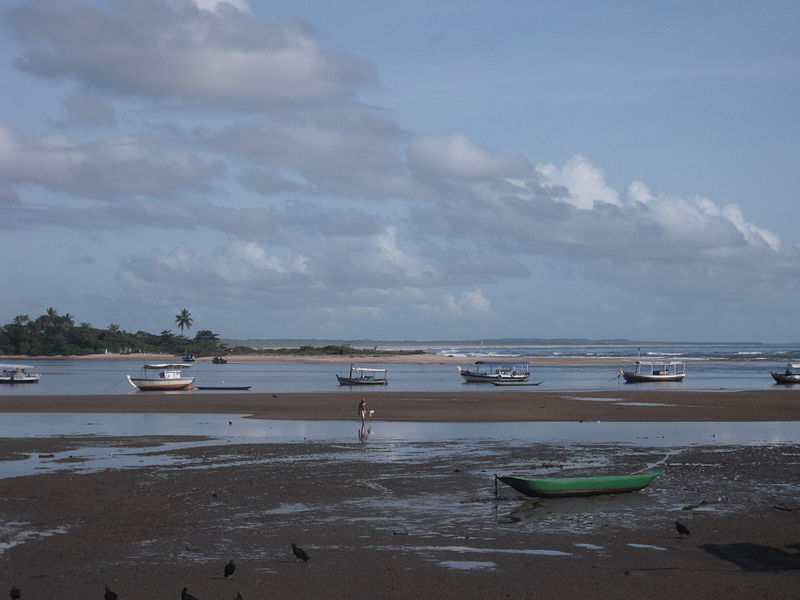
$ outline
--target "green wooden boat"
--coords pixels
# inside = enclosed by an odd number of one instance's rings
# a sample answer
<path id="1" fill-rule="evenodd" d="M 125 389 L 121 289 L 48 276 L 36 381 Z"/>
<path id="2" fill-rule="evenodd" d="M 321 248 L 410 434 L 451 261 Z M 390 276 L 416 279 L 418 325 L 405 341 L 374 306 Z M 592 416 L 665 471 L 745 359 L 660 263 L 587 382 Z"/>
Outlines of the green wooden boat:
<path id="1" fill-rule="evenodd" d="M 663 473 L 663 468 L 651 472 L 629 475 L 592 476 L 580 477 L 540 477 L 494 476 L 500 481 L 508 485 L 524 495 L 540 497 L 561 497 L 619 493 L 635 491 L 646 487 L 657 477 Z"/>

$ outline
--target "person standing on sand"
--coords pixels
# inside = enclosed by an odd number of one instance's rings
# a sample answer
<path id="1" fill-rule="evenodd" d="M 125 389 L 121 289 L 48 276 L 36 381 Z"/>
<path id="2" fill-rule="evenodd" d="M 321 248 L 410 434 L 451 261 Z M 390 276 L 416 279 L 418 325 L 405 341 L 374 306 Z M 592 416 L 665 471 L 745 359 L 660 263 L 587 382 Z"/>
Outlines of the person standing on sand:
<path id="1" fill-rule="evenodd" d="M 365 399 L 362 398 L 358 406 L 358 413 L 361 419 L 362 425 L 364 424 L 367 416 L 368 407 Z"/>

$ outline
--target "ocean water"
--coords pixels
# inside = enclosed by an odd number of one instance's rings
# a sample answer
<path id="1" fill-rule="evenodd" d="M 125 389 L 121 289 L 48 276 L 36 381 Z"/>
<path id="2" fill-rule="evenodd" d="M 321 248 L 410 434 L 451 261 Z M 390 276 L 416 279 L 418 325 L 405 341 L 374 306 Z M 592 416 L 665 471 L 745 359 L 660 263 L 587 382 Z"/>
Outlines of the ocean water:
<path id="1" fill-rule="evenodd" d="M 649 346 L 573 346 L 431 347 L 425 351 L 436 354 L 463 357 L 465 366 L 481 359 L 508 359 L 518 356 L 533 356 L 531 381 L 541 381 L 540 386 L 523 388 L 530 391 L 610 391 L 627 389 L 716 390 L 738 391 L 792 388 L 775 385 L 769 370 L 783 370 L 788 361 L 800 361 L 800 345 L 723 344 L 691 345 Z M 311 392 L 343 392 L 352 389 L 338 385 L 335 375 L 347 372 L 348 364 L 270 363 L 236 362 L 234 357 L 226 365 L 198 362 L 185 373 L 194 375 L 198 386 L 252 386 L 250 391 L 228 392 L 233 394 Z M 43 377 L 37 385 L 0 385 L 0 395 L 95 394 L 142 394 L 132 388 L 125 378 L 126 374 L 141 375 L 143 361 L 137 359 L 64 360 L 63 359 L 25 360 Z M 389 386 L 356 388 L 362 394 L 378 394 L 388 391 L 486 392 L 503 393 L 516 389 L 463 382 L 454 365 L 382 365 L 388 369 Z M 643 360 L 661 357 L 686 361 L 687 376 L 684 381 L 675 383 L 626 384 L 619 374 L 619 369 L 635 360 L 638 354 Z M 536 357 L 607 357 L 615 362 L 609 365 L 537 365 Z M 196 390 L 176 393 L 220 393 Z"/>

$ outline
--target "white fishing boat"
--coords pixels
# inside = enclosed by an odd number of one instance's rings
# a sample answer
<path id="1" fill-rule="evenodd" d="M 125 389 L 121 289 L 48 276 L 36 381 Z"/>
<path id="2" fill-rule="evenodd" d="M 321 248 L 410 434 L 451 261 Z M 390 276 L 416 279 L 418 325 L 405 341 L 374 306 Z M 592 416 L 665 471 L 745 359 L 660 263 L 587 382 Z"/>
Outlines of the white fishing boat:
<path id="1" fill-rule="evenodd" d="M 143 365 L 144 377 L 134 378 L 127 374 L 127 378 L 133 387 L 141 391 L 161 391 L 192 390 L 195 377 L 184 377 L 182 374 L 182 369 L 189 368 L 193 365 L 184 363 L 156 363 Z M 151 371 L 159 371 L 155 376 L 149 376 Z"/>
<path id="2" fill-rule="evenodd" d="M 0 384 L 27 384 L 38 383 L 41 375 L 27 372 L 27 369 L 31 369 L 35 367 L 27 365 L 7 364 L 0 364 Z"/>
<path id="3" fill-rule="evenodd" d="M 482 382 L 488 383 L 503 382 L 526 382 L 530 376 L 530 364 L 526 361 L 476 361 L 473 367 L 467 368 L 459 366 L 457 367 L 459 374 L 463 377 L 466 382 L 473 382 L 477 383 Z"/>
<path id="4" fill-rule="evenodd" d="M 350 364 L 349 375 L 341 375 L 337 374 L 337 379 L 340 385 L 388 385 L 387 373 L 386 369 L 375 368 L 357 367 Z"/>
<path id="5" fill-rule="evenodd" d="M 634 364 L 626 368 L 619 368 L 620 374 L 628 383 L 661 382 L 678 382 L 683 380 L 686 374 L 685 369 L 685 363 L 678 361 L 643 361 L 637 360 Z"/>
<path id="6" fill-rule="evenodd" d="M 771 375 L 778 384 L 800 384 L 800 363 L 788 363 L 784 372 L 778 372 L 770 371 Z"/>

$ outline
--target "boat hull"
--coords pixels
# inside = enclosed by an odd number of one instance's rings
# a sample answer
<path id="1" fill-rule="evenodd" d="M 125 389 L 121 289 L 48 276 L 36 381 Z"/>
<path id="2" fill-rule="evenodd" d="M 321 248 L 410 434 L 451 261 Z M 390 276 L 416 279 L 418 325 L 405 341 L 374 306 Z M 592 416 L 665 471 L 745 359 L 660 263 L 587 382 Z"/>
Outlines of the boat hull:
<path id="1" fill-rule="evenodd" d="M 4 376 L 0 377 L 0 384 L 9 384 L 13 385 L 18 384 L 34 384 L 39 382 L 40 376 L 38 375 L 27 375 L 22 377 L 18 376 L 16 377 L 12 377 Z"/>
<path id="2" fill-rule="evenodd" d="M 579 477 L 553 477 L 531 478 L 511 476 L 496 476 L 498 480 L 510 486 L 518 492 L 528 496 L 537 497 L 558 497 L 585 496 L 605 494 L 624 493 L 640 490 L 648 486 L 653 480 L 665 471 L 661 469 L 646 473 L 630 475 L 622 475 Z"/>
<path id="3" fill-rule="evenodd" d="M 337 374 L 337 379 L 340 385 L 354 386 L 355 385 L 361 386 L 368 385 L 388 385 L 388 379 L 360 378 L 356 378 L 344 377 Z"/>
<path id="4" fill-rule="evenodd" d="M 679 382 L 683 380 L 685 376 L 685 373 L 663 375 L 647 374 L 639 374 L 627 371 L 622 371 L 622 375 L 625 379 L 627 383 L 663 382 Z"/>
<path id="5" fill-rule="evenodd" d="M 774 372 L 770 372 L 776 383 L 785 384 L 800 384 L 800 374 L 789 374 Z"/>
<path id="6" fill-rule="evenodd" d="M 535 382 L 527 381 L 512 381 L 500 380 L 496 380 L 491 382 L 493 385 L 498 386 L 519 387 L 522 386 L 536 386 L 540 385 L 543 381 L 533 381 Z"/>
<path id="7" fill-rule="evenodd" d="M 169 391 L 192 390 L 195 377 L 167 379 L 139 378 L 133 378 L 128 375 L 127 378 L 130 384 L 135 388 L 141 391 Z"/>

